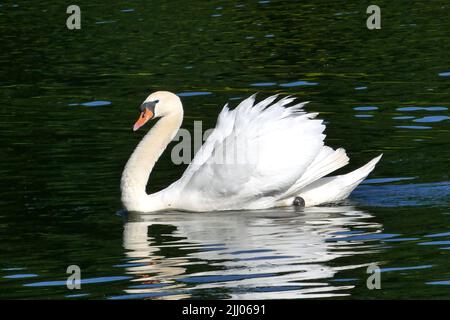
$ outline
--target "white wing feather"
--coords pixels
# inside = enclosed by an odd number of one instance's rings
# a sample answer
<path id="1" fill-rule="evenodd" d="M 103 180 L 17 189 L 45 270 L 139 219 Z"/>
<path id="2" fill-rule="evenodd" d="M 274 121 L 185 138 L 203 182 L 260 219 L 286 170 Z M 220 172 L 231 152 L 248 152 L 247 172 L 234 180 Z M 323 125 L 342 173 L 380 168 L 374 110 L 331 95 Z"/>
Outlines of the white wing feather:
<path id="1" fill-rule="evenodd" d="M 254 105 L 255 94 L 240 103 L 236 109 L 230 111 L 226 105 L 221 112 L 215 129 L 199 150 L 178 183 L 179 199 L 185 209 L 200 210 L 206 209 L 263 208 L 273 206 L 276 201 L 286 196 L 289 191 L 323 152 L 325 134 L 323 134 L 325 127 L 320 120 L 313 119 L 316 115 L 302 110 L 305 103 L 285 107 L 296 99 L 287 97 L 273 103 L 277 96 L 272 96 Z"/>

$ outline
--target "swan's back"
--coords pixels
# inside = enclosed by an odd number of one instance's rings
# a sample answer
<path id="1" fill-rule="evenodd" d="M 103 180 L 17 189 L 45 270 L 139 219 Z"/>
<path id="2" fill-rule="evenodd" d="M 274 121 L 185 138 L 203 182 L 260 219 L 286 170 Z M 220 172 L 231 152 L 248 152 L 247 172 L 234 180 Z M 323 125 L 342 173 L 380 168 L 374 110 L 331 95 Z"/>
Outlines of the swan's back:
<path id="1" fill-rule="evenodd" d="M 239 104 L 234 110 L 230 110 L 226 104 L 219 115 L 216 127 L 199 150 L 179 181 L 172 186 L 178 193 L 178 206 L 186 210 L 198 211 L 244 209 L 261 209 L 289 203 L 305 187 L 348 163 L 348 158 L 343 149 L 334 150 L 324 145 L 324 134 L 325 126 L 322 120 L 315 119 L 317 113 L 307 113 L 302 109 L 306 103 L 292 104 L 295 99 L 288 97 L 275 101 L 278 96 L 272 96 L 255 104 L 255 94 Z"/>

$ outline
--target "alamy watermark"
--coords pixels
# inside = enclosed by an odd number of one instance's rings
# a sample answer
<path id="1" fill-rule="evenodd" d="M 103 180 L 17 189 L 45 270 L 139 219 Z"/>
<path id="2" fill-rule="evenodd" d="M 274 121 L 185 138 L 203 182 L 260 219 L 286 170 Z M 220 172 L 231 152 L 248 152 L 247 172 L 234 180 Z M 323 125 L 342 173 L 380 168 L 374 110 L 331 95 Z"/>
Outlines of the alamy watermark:
<path id="1" fill-rule="evenodd" d="M 69 290 L 77 289 L 81 289 L 81 270 L 79 266 L 77 265 L 71 265 L 67 267 L 66 273 L 71 275 L 67 278 L 66 285 Z"/>
<path id="2" fill-rule="evenodd" d="M 367 7 L 366 13 L 371 15 L 367 18 L 366 23 L 366 25 L 369 30 L 380 29 L 381 29 L 381 10 L 379 6 L 375 5 L 371 5 Z"/>
<path id="3" fill-rule="evenodd" d="M 66 13 L 71 15 L 67 18 L 66 23 L 66 25 L 69 30 L 77 30 L 81 29 L 81 10 L 79 6 L 77 5 L 69 5 L 66 10 Z"/>
<path id="4" fill-rule="evenodd" d="M 77 30 L 81 29 L 81 10 L 79 6 L 72 4 L 67 7 L 66 13 L 71 15 L 66 19 L 66 25 L 69 30 Z M 366 19 L 366 25 L 369 30 L 374 30 L 381 29 L 381 8 L 377 5 L 369 5 L 366 10 L 366 13 L 371 15 Z"/>
<path id="5" fill-rule="evenodd" d="M 201 147 L 207 149 L 203 151 L 209 155 L 208 162 L 215 164 L 238 165 L 255 165 L 260 157 L 259 150 L 258 138 L 249 141 L 248 136 L 239 134 L 233 133 L 226 137 L 211 137 L 214 141 L 203 146 L 203 144 L 214 131 L 214 129 L 208 129 L 203 133 L 202 121 L 194 121 L 194 125 L 193 136 L 188 129 L 181 128 L 176 135 L 173 140 L 179 142 L 171 149 L 171 159 L 174 164 L 189 164 Z"/>
<path id="6" fill-rule="evenodd" d="M 380 268 L 377 264 L 373 263 L 367 267 L 367 274 L 371 275 L 367 278 L 366 285 L 369 290 L 380 289 L 381 289 L 381 272 Z"/>

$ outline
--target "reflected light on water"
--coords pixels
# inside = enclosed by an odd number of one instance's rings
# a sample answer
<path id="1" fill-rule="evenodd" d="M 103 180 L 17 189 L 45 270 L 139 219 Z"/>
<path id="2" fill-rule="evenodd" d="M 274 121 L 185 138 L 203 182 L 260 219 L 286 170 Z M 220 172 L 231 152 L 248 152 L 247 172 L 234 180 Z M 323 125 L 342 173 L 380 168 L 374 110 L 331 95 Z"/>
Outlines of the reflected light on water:
<path id="1" fill-rule="evenodd" d="M 123 266 L 128 274 L 133 276 L 129 287 L 123 291 L 127 294 L 136 297 L 146 297 L 164 296 L 170 292 L 169 299 L 179 297 L 187 298 L 197 291 L 220 289 L 231 299 L 297 298 L 330 297 L 347 295 L 346 290 L 353 289 L 353 285 L 331 281 L 337 272 L 341 270 L 361 268 L 369 264 L 333 266 L 332 261 L 342 257 L 375 252 L 381 248 L 379 243 L 365 243 L 363 237 L 360 242 L 354 239 L 345 240 L 343 236 L 356 233 L 373 234 L 380 234 L 382 226 L 372 221 L 370 214 L 350 206 L 336 207 L 308 208 L 298 212 L 291 208 L 250 212 L 235 212 L 202 214 L 173 212 L 169 213 L 149 214 L 130 213 L 126 217 L 123 236 L 123 244 L 127 261 Z M 170 226 L 175 228 L 171 235 L 175 240 L 166 242 L 162 242 L 149 235 L 155 226 Z M 198 264 L 208 265 L 213 270 L 197 272 L 194 267 Z M 112 298 L 128 298 L 126 295 Z"/>

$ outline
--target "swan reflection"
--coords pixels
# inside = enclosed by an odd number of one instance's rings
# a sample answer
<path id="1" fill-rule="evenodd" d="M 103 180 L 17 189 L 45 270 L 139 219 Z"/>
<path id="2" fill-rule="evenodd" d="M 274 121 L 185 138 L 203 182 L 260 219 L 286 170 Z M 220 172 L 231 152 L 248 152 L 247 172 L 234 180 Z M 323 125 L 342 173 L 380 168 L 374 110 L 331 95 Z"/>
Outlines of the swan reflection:
<path id="1" fill-rule="evenodd" d="M 178 298 L 201 297 L 211 290 L 219 292 L 224 298 L 247 299 L 329 297 L 348 294 L 354 285 L 332 281 L 337 272 L 342 270 L 360 268 L 372 263 L 345 265 L 330 262 L 338 258 L 378 251 L 381 245 L 376 242 L 365 242 L 356 238 L 348 239 L 348 235 L 380 233 L 382 226 L 372 221 L 374 216 L 350 206 L 306 208 L 301 211 L 294 208 L 277 209 L 261 211 L 202 213 L 169 212 L 148 214 L 128 213 L 125 219 L 123 241 L 127 261 L 125 265 L 126 273 L 134 276 L 131 285 L 124 291 L 131 296 L 174 299 Z"/>

